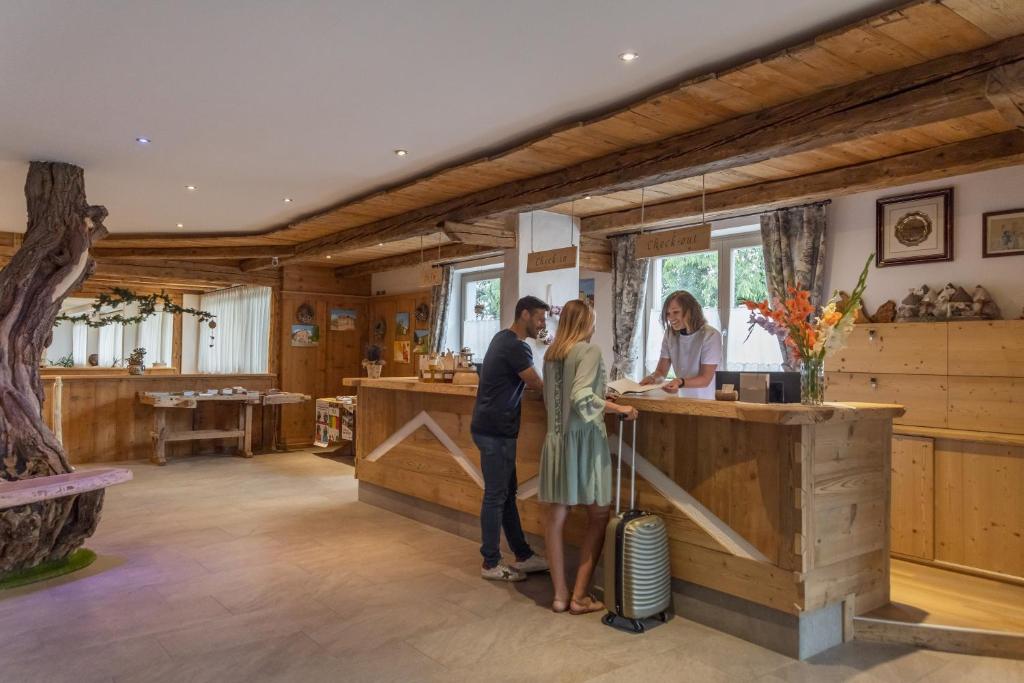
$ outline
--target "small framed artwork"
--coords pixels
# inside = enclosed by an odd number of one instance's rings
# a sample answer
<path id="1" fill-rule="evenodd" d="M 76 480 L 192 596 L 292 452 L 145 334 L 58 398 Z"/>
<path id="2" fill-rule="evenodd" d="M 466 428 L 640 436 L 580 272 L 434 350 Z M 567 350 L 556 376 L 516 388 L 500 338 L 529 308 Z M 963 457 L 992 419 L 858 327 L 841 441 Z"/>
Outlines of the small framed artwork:
<path id="1" fill-rule="evenodd" d="M 414 347 L 413 352 L 423 354 L 428 353 L 429 330 L 415 330 L 413 333 L 413 343 Z"/>
<path id="2" fill-rule="evenodd" d="M 319 325 L 297 324 L 291 325 L 291 345 L 300 347 L 317 346 L 319 342 Z"/>
<path id="3" fill-rule="evenodd" d="M 410 324 L 410 314 L 407 312 L 396 313 L 395 324 L 395 336 L 406 336 L 409 334 Z"/>
<path id="4" fill-rule="evenodd" d="M 595 306 L 595 279 L 591 278 L 579 279 L 579 299 L 583 300 L 590 304 L 591 308 Z"/>
<path id="5" fill-rule="evenodd" d="M 876 261 L 878 267 L 937 261 L 953 261 L 953 188 L 936 190 L 883 198 L 877 201 Z"/>
<path id="6" fill-rule="evenodd" d="M 983 235 L 982 240 L 983 258 L 1016 255 L 1024 255 L 1024 208 L 1020 209 L 983 213 Z"/>
<path id="7" fill-rule="evenodd" d="M 332 308 L 330 311 L 330 329 L 336 331 L 349 331 L 354 330 L 357 317 L 356 309 L 338 308 Z"/>
<path id="8" fill-rule="evenodd" d="M 412 359 L 411 350 L 411 341 L 396 341 L 394 344 L 394 363 L 410 363 Z"/>

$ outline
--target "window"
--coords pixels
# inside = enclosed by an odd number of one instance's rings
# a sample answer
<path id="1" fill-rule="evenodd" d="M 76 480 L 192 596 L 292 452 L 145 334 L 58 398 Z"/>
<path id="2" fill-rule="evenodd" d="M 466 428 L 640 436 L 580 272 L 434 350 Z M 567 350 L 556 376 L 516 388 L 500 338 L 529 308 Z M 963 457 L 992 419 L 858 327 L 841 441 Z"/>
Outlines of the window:
<path id="1" fill-rule="evenodd" d="M 236 287 L 203 295 L 200 299 L 199 308 L 214 314 L 217 327 L 212 331 L 213 341 L 209 341 L 211 330 L 204 324 L 199 327 L 199 348 L 198 371 L 205 373 L 267 373 L 269 349 L 270 288 L 265 287 Z"/>
<path id="2" fill-rule="evenodd" d="M 481 361 L 493 336 L 500 330 L 501 292 L 501 272 L 491 269 L 477 272 L 466 272 L 461 275 L 460 314 L 461 330 L 460 345 L 471 349 L 477 362 Z"/>
<path id="3" fill-rule="evenodd" d="M 762 300 L 768 297 L 762 246 L 758 233 L 712 239 L 712 250 L 659 258 L 653 262 L 650 282 L 645 351 L 645 372 L 652 371 L 659 359 L 663 333 L 660 317 L 662 304 L 666 296 L 676 290 L 688 290 L 701 304 L 708 323 L 723 332 L 724 350 L 723 370 L 775 370 L 781 366 L 782 356 L 776 339 L 760 328 L 755 328 L 748 338 L 748 311 L 740 302 L 744 299 Z"/>

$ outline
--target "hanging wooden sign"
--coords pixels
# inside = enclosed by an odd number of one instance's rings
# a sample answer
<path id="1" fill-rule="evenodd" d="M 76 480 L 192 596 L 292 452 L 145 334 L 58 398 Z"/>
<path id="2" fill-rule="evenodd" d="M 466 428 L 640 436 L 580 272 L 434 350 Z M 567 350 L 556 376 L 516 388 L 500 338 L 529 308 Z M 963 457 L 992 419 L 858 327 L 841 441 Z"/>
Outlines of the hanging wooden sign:
<path id="1" fill-rule="evenodd" d="M 437 286 L 442 284 L 442 271 L 440 267 L 435 267 L 428 264 L 423 264 L 420 269 L 420 286 Z"/>
<path id="2" fill-rule="evenodd" d="M 636 257 L 641 258 L 678 254 L 697 251 L 705 251 L 710 249 L 711 225 L 706 223 L 697 226 L 657 232 L 645 233 L 638 236 L 636 242 Z"/>
<path id="3" fill-rule="evenodd" d="M 576 267 L 578 250 L 576 246 L 562 248 L 529 253 L 527 263 L 527 272 L 531 273 L 548 271 Z"/>

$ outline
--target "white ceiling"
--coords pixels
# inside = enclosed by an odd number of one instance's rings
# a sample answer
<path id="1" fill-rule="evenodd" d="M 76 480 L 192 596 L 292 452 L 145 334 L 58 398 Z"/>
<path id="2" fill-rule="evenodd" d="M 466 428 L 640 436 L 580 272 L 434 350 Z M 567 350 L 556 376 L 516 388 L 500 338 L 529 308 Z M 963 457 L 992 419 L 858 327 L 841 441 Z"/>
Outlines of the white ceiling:
<path id="1" fill-rule="evenodd" d="M 112 232 L 176 232 L 175 223 L 185 223 L 185 232 L 267 229 L 337 202 L 517 140 L 530 133 L 634 97 L 668 82 L 808 37 L 824 27 L 900 3 L 883 0 L 630 0 L 409 0 L 345 1 L 137 0 L 0 0 L 0 230 L 24 230 L 23 183 L 29 159 L 60 160 L 84 166 L 89 200 L 108 206 Z M 616 58 L 624 50 L 636 50 L 641 58 L 627 65 Z M 134 143 L 139 134 L 153 139 L 147 148 Z M 411 150 L 405 159 L 391 153 L 399 147 Z"/>

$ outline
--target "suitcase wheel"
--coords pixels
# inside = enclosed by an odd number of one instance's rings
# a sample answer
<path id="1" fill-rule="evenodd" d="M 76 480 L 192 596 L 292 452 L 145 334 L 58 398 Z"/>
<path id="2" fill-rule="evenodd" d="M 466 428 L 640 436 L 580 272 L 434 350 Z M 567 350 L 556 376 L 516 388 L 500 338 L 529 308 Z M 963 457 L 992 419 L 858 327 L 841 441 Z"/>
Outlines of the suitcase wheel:
<path id="1" fill-rule="evenodd" d="M 643 633 L 645 629 L 644 625 L 638 620 L 632 619 L 630 621 L 634 632 L 639 633 Z"/>
<path id="2" fill-rule="evenodd" d="M 613 612 L 609 612 L 602 618 L 602 622 L 606 625 L 613 626 L 615 621 L 616 616 Z"/>
<path id="3" fill-rule="evenodd" d="M 664 612 L 660 613 L 659 617 L 662 622 L 663 623 L 667 623 L 668 619 L 668 615 L 667 611 L 662 611 Z"/>

